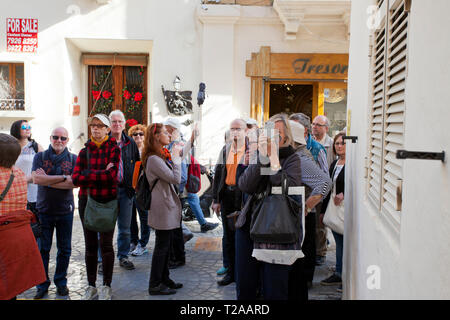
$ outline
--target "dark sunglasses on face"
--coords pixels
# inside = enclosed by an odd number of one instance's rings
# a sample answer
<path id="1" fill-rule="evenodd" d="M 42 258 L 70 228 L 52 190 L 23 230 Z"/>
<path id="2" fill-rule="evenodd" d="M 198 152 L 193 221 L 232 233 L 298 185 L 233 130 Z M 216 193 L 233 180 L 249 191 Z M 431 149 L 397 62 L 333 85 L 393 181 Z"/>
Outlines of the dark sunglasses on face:
<path id="1" fill-rule="evenodd" d="M 134 135 L 135 137 L 139 135 L 140 136 L 144 136 L 144 133 L 140 132 L 139 133 L 135 132 L 137 133 L 133 133 L 133 137 Z"/>
<path id="2" fill-rule="evenodd" d="M 53 135 L 52 138 L 53 140 L 57 141 L 59 139 L 64 142 L 65 141 L 67 140 L 67 137 Z"/>
<path id="3" fill-rule="evenodd" d="M 102 124 L 90 124 L 90 127 L 95 127 L 100 129 L 106 127 L 106 125 Z"/>
<path id="4" fill-rule="evenodd" d="M 21 129 L 24 130 L 31 129 L 31 127 L 28 123 L 27 125 L 23 124 L 22 123 Z"/>

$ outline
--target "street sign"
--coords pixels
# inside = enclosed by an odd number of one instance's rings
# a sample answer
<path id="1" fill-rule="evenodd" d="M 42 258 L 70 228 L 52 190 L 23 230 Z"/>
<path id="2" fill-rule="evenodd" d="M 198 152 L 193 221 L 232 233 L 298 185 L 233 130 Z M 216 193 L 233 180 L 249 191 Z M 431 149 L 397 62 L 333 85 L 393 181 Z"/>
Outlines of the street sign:
<path id="1" fill-rule="evenodd" d="M 37 49 L 38 43 L 38 19 L 33 19 L 11 18 L 7 18 L 6 24 L 7 26 L 7 52 L 22 52 L 35 53 Z"/>

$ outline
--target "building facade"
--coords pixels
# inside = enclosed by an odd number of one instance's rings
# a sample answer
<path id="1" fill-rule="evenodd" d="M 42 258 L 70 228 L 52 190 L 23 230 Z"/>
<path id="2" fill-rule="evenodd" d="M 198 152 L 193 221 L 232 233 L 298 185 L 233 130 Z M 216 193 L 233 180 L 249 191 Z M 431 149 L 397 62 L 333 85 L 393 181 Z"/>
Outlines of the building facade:
<path id="1" fill-rule="evenodd" d="M 226 130 L 232 118 L 253 116 L 260 123 L 274 113 L 302 111 L 311 115 L 331 114 L 337 130 L 345 126 L 348 62 L 350 1 L 254 1 L 248 0 L 224 1 L 177 0 L 165 1 L 85 0 L 39 1 L 19 0 L 14 2 L 0 4 L 0 20 L 4 21 L 0 30 L 0 66 L 4 83 L 11 85 L 0 97 L 0 131 L 7 132 L 12 121 L 23 118 L 30 120 L 34 138 L 43 145 L 47 144 L 50 128 L 62 124 L 70 130 L 71 149 L 76 153 L 88 138 L 87 118 L 94 113 L 118 108 L 124 111 L 127 117 L 142 123 L 162 121 L 168 116 L 177 116 L 182 121 L 201 121 L 201 134 L 196 155 L 203 164 L 216 160 Z M 15 52 L 16 19 L 28 19 L 37 25 L 37 48 L 32 52 Z M 206 98 L 204 104 L 198 107 L 196 99 L 200 82 L 206 83 Z M 187 125 L 183 130 L 188 135 L 190 131 Z M 31 33 L 34 29 L 19 30 Z"/>

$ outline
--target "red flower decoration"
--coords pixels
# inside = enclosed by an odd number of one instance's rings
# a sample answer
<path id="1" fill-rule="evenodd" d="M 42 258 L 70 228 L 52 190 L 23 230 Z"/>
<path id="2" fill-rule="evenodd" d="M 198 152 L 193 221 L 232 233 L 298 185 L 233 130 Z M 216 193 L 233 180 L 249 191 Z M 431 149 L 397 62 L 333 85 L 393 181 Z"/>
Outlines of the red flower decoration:
<path id="1" fill-rule="evenodd" d="M 138 124 L 138 121 L 134 119 L 129 119 L 125 122 L 131 127 Z"/>
<path id="2" fill-rule="evenodd" d="M 136 92 L 134 96 L 134 101 L 139 102 L 137 101 L 141 101 L 143 97 L 142 93 L 138 92 Z"/>
<path id="3" fill-rule="evenodd" d="M 94 91 L 93 89 L 92 93 L 94 100 L 98 100 L 100 97 L 100 91 Z"/>
<path id="4" fill-rule="evenodd" d="M 130 99 L 132 95 L 131 94 L 128 90 L 125 90 L 123 94 L 123 97 L 128 100 L 129 99 Z"/>
<path id="5" fill-rule="evenodd" d="M 104 91 L 102 94 L 103 98 L 105 99 L 109 99 L 112 95 L 112 93 L 108 91 Z"/>

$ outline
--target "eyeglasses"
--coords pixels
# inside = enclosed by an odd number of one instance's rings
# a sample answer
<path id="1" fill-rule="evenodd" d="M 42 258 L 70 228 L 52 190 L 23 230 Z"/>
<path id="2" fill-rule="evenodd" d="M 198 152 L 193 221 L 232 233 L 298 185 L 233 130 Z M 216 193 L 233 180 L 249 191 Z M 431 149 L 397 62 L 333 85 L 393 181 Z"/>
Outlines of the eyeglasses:
<path id="1" fill-rule="evenodd" d="M 312 123 L 312 126 L 324 127 L 327 126 L 326 124 Z"/>
<path id="2" fill-rule="evenodd" d="M 338 146 L 339 145 L 343 146 L 347 143 L 344 142 L 340 143 L 342 142 L 337 142 L 334 144 Z"/>
<path id="3" fill-rule="evenodd" d="M 113 124 L 122 124 L 125 122 L 122 120 L 115 120 L 111 121 Z"/>
<path id="4" fill-rule="evenodd" d="M 65 141 L 69 138 L 66 137 L 53 135 L 52 138 L 53 140 L 57 141 L 59 139 L 64 142 Z"/>
<path id="5" fill-rule="evenodd" d="M 106 125 L 102 124 L 90 124 L 91 129 L 92 128 L 96 127 L 94 128 L 98 128 L 100 129 L 106 127 Z"/>
<path id="6" fill-rule="evenodd" d="M 234 131 L 239 132 L 243 130 L 243 128 L 230 128 L 230 131 L 233 132 Z"/>
<path id="7" fill-rule="evenodd" d="M 31 129 L 31 126 L 29 125 L 22 124 L 21 129 L 24 130 Z"/>
<path id="8" fill-rule="evenodd" d="M 137 132 L 133 133 L 132 135 L 135 137 L 139 135 L 140 136 L 144 136 L 144 133 L 140 132 L 139 133 Z"/>

